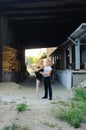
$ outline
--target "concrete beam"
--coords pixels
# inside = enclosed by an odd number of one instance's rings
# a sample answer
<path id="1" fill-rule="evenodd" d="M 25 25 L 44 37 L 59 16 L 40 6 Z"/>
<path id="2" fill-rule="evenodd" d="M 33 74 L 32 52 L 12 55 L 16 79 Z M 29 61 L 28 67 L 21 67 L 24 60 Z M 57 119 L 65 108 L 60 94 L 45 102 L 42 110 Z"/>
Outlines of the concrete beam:
<path id="1" fill-rule="evenodd" d="M 82 23 L 70 36 L 72 39 L 76 39 L 76 38 L 80 39 L 83 35 L 84 34 L 86 33 L 86 23 Z"/>
<path id="2" fill-rule="evenodd" d="M 68 40 L 69 40 L 74 44 L 76 44 L 76 42 L 72 39 L 69 37 L 68 36 Z"/>

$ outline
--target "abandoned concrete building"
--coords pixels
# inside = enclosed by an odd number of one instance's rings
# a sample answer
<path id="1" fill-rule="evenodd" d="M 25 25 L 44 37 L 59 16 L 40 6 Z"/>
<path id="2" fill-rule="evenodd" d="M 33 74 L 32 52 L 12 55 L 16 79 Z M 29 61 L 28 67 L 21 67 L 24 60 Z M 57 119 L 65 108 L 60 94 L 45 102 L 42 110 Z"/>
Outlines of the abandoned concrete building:
<path id="1" fill-rule="evenodd" d="M 85 72 L 86 66 L 86 13 L 86 1 L 84 0 L 30 0 L 0 0 L 0 81 L 15 81 L 15 82 L 19 81 L 24 80 L 25 76 L 25 49 L 37 48 L 52 47 L 58 47 L 58 49 L 51 55 L 57 65 L 57 74 L 58 78 L 62 84 L 68 88 L 72 87 L 75 82 L 73 81 L 76 80 L 76 75 L 86 78 L 86 70 Z M 65 77 L 67 81 L 64 83 Z M 70 83 L 68 84 L 65 83 L 69 81 Z M 78 28 L 77 30 L 75 29 Z"/>
<path id="2" fill-rule="evenodd" d="M 52 59 L 54 63 L 55 65 L 56 63 L 56 67 L 57 71 L 56 69 L 57 76 L 60 82 L 69 89 L 79 83 L 84 80 L 86 80 L 86 23 L 82 23 L 67 39 L 64 43 L 59 46 L 51 55 Z"/>

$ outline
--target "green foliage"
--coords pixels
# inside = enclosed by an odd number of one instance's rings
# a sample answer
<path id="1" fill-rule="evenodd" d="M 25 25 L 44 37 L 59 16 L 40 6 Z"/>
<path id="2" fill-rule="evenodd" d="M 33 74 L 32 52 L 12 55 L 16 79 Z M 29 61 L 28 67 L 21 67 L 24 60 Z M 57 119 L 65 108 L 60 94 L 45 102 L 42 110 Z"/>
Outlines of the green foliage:
<path id="1" fill-rule="evenodd" d="M 45 52 L 41 52 L 39 55 L 40 58 L 46 58 L 47 57 L 47 53 Z"/>
<path id="2" fill-rule="evenodd" d="M 74 90 L 75 100 L 80 101 L 86 101 L 86 88 L 74 88 Z"/>
<path id="3" fill-rule="evenodd" d="M 7 126 L 3 129 L 6 130 L 10 130 L 10 128 L 11 127 Z"/>
<path id="4" fill-rule="evenodd" d="M 52 101 L 51 104 L 55 104 L 55 105 L 59 103 L 55 101 Z"/>
<path id="5" fill-rule="evenodd" d="M 24 103 L 20 104 L 18 104 L 17 109 L 19 112 L 25 111 L 27 109 L 27 105 Z"/>
<path id="6" fill-rule="evenodd" d="M 24 127 L 23 129 L 22 127 L 15 124 L 8 126 L 3 129 L 6 130 L 28 130 L 28 128 Z"/>
<path id="7" fill-rule="evenodd" d="M 51 128 L 58 127 L 58 126 L 59 125 L 48 122 L 44 122 L 43 125 L 45 125 Z"/>
<path id="8" fill-rule="evenodd" d="M 20 129 L 23 130 L 28 130 L 30 129 L 23 127 L 25 128 Z"/>
<path id="9" fill-rule="evenodd" d="M 30 63 L 33 64 L 37 64 L 38 62 L 38 57 L 29 56 L 28 58 L 27 56 L 25 63 L 26 61 L 26 64 Z"/>
<path id="10" fill-rule="evenodd" d="M 19 126 L 14 124 L 11 126 L 11 125 L 4 128 L 4 130 L 19 130 Z"/>
<path id="11" fill-rule="evenodd" d="M 86 89 L 82 88 L 78 88 L 74 89 L 74 97 L 71 101 L 70 99 L 70 103 L 66 105 L 64 103 L 60 103 L 60 107 L 56 109 L 55 107 L 55 112 L 54 110 L 56 118 L 60 118 L 59 119 L 67 121 L 68 123 L 76 128 L 77 128 L 79 127 L 81 122 L 86 122 Z"/>
<path id="12" fill-rule="evenodd" d="M 80 126 L 80 122 L 82 118 L 81 112 L 74 106 L 73 107 L 71 103 L 68 109 L 64 109 L 64 111 L 62 110 L 60 111 L 59 116 L 56 116 L 63 120 L 65 120 L 70 124 L 74 126 L 76 128 L 78 128 Z"/>

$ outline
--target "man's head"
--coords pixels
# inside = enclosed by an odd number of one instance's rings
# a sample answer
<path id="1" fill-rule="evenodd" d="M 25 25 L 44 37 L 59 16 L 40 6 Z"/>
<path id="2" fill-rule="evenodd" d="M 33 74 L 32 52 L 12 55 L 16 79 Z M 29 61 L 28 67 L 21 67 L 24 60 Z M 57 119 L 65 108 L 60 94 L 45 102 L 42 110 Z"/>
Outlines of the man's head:
<path id="1" fill-rule="evenodd" d="M 51 65 L 51 59 L 47 59 L 46 61 L 46 65 L 49 66 Z"/>

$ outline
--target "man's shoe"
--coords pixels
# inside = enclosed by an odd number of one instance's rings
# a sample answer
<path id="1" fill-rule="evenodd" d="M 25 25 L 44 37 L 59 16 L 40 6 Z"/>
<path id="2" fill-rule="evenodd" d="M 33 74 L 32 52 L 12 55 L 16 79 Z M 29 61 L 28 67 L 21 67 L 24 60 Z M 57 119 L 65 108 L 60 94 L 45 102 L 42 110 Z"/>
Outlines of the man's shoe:
<path id="1" fill-rule="evenodd" d="M 42 99 L 46 99 L 48 98 L 44 96 L 43 98 L 42 96 Z"/>
<path id="2" fill-rule="evenodd" d="M 52 98 L 49 98 L 49 100 L 52 100 Z"/>

